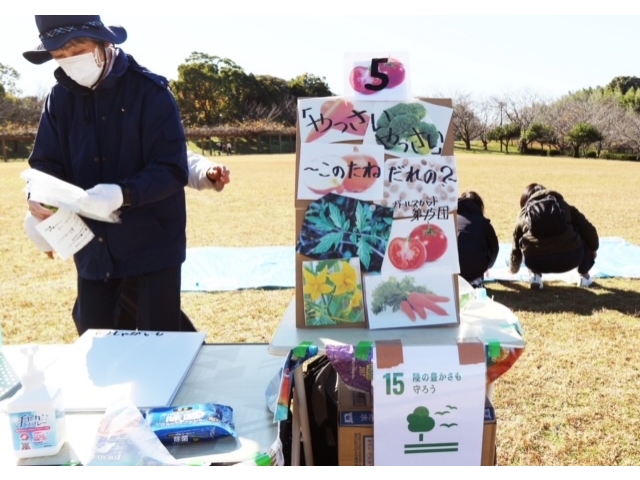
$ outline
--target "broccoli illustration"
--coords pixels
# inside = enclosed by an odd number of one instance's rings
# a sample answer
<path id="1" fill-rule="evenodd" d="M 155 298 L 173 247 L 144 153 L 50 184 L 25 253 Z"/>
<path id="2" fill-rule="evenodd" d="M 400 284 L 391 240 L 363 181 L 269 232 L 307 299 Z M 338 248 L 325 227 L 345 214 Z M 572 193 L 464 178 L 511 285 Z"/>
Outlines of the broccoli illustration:
<path id="1" fill-rule="evenodd" d="M 413 103 L 399 103 L 388 109 L 384 110 L 377 122 L 376 141 L 378 145 L 383 145 L 385 149 L 390 150 L 394 148 L 398 143 L 405 141 L 408 143 L 413 143 L 420 153 L 426 154 L 437 145 L 437 141 L 439 138 L 439 133 L 435 125 L 427 123 L 423 120 L 428 112 L 422 104 L 415 102 Z"/>

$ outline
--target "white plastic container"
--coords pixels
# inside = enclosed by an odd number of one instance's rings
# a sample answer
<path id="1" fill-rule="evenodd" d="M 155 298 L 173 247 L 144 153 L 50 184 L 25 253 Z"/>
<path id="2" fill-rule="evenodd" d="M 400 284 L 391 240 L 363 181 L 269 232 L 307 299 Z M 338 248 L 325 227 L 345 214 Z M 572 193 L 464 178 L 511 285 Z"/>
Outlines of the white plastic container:
<path id="1" fill-rule="evenodd" d="M 17 459 L 55 455 L 59 452 L 66 439 L 66 424 L 61 389 L 46 385 L 43 371 L 35 368 L 34 357 L 37 350 L 37 345 L 23 348 L 23 352 L 29 356 L 27 371 L 21 380 L 22 387 L 7 404 L 7 409 L 14 452 Z"/>

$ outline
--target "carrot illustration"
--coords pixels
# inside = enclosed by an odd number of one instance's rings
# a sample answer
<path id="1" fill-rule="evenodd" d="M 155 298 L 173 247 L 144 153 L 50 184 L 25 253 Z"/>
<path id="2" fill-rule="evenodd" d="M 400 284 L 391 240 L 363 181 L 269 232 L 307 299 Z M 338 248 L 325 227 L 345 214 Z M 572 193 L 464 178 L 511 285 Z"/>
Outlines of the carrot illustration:
<path id="1" fill-rule="evenodd" d="M 412 304 L 418 305 L 439 315 L 447 315 L 447 311 L 426 295 L 418 292 L 413 292 L 408 296 L 408 301 Z"/>
<path id="2" fill-rule="evenodd" d="M 427 318 L 427 313 L 424 307 L 420 305 L 414 303 L 413 304 L 409 298 L 408 302 L 412 308 L 417 314 L 423 320 Z"/>
<path id="3" fill-rule="evenodd" d="M 405 314 L 413 321 L 415 322 L 416 320 L 416 313 L 413 309 L 408 301 L 403 301 L 400 303 L 400 307 Z"/>
<path id="4" fill-rule="evenodd" d="M 429 299 L 435 302 L 449 302 L 450 298 L 443 296 L 433 294 L 429 294 L 425 293 L 421 295 L 423 295 Z"/>

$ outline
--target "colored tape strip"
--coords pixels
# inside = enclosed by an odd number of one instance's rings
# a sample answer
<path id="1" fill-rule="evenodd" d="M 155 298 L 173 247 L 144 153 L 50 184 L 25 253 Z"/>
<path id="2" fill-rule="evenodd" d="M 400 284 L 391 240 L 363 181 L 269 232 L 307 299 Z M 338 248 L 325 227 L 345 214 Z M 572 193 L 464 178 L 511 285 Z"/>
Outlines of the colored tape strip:
<path id="1" fill-rule="evenodd" d="M 355 358 L 364 361 L 368 361 L 370 360 L 373 347 L 373 342 L 369 341 L 360 341 L 357 345 L 355 349 Z"/>
<path id="2" fill-rule="evenodd" d="M 501 355 L 501 345 L 499 341 L 489 341 L 488 344 L 488 354 L 491 359 L 495 359 L 500 357 Z"/>

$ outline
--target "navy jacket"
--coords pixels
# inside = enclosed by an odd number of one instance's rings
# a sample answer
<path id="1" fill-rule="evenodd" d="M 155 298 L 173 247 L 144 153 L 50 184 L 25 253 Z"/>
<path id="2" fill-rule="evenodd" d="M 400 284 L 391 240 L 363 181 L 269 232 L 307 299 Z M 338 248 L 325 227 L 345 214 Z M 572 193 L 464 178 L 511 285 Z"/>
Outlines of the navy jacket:
<path id="1" fill-rule="evenodd" d="M 463 199 L 458 201 L 457 220 L 457 232 L 459 260 L 462 277 L 469 281 L 482 277 L 485 271 L 494 265 L 499 251 L 499 244 L 497 236 L 489 219 L 485 218 L 480 207 L 470 199 Z"/>
<path id="2" fill-rule="evenodd" d="M 184 188 L 188 179 L 186 143 L 178 109 L 165 78 L 152 74 L 120 49 L 109 74 L 94 91 L 78 85 L 59 68 L 55 72 L 57 81 L 46 101 L 29 163 L 32 168 L 45 172 L 86 190 L 102 183 L 122 183 L 131 190 L 131 206 L 121 209 L 121 224 L 113 224 L 84 219 L 96 237 L 74 256 L 79 276 L 85 279 L 96 280 L 137 275 L 180 265 L 186 257 L 186 212 Z"/>

